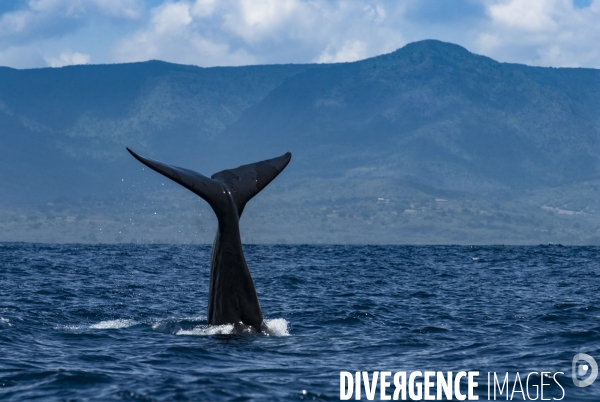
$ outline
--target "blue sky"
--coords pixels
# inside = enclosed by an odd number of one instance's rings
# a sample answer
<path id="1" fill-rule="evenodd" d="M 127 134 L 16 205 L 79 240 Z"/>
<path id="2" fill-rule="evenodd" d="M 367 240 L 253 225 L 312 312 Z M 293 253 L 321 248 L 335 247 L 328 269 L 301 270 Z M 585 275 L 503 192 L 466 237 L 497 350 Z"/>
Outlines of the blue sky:
<path id="1" fill-rule="evenodd" d="M 18 68 L 57 67 L 73 64 L 121 63 L 154 59 L 201 66 L 352 61 L 390 52 L 411 42 L 431 38 L 460 44 L 473 52 L 486 55 L 500 61 L 545 66 L 600 67 L 600 0 L 415 0 L 393 1 L 361 0 L 113 0 L 0 0 L 0 65 Z"/>

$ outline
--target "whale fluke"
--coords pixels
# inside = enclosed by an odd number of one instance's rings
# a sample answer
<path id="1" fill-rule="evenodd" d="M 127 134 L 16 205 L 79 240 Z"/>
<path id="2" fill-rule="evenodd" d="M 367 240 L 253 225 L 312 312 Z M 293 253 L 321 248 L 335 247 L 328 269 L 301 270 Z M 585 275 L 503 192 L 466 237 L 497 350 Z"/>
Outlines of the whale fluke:
<path id="1" fill-rule="evenodd" d="M 245 204 L 271 182 L 287 165 L 291 159 L 290 151 L 279 157 L 241 166 L 234 169 L 227 169 L 213 174 L 210 178 L 191 170 L 170 165 L 151 159 L 140 156 L 130 149 L 126 148 L 135 158 L 150 168 L 174 181 L 193 192 L 209 203 L 214 210 L 223 200 L 223 191 L 229 190 L 235 203 L 240 218 Z"/>
<path id="2" fill-rule="evenodd" d="M 211 267 L 208 310 L 208 323 L 214 325 L 233 324 L 238 331 L 252 330 L 260 332 L 266 331 L 256 291 L 244 257 L 239 230 L 239 219 L 247 202 L 262 190 L 285 168 L 291 159 L 291 153 L 287 153 L 279 157 L 241 166 L 234 169 L 227 169 L 214 174 L 210 178 L 196 172 L 143 157 L 128 148 L 127 149 L 134 157 L 148 167 L 178 183 L 196 194 L 209 203 L 218 218 L 218 230 L 214 240 L 211 261 Z"/>

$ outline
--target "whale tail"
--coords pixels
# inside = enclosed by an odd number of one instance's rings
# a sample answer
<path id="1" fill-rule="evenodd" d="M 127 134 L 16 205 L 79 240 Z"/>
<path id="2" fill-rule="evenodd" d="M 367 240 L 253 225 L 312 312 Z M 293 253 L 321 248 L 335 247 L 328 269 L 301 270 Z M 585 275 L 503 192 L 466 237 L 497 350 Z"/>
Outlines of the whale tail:
<path id="1" fill-rule="evenodd" d="M 227 169 L 213 174 L 210 178 L 191 170 L 170 165 L 138 155 L 130 149 L 126 148 L 134 157 L 148 167 L 174 181 L 193 192 L 209 203 L 219 218 L 227 209 L 225 205 L 228 197 L 224 196 L 225 192 L 229 193 L 237 208 L 239 219 L 247 202 L 257 194 L 273 180 L 287 165 L 291 159 L 290 151 L 279 157 L 241 166 L 234 169 Z"/>
<path id="2" fill-rule="evenodd" d="M 289 152 L 279 157 L 218 172 L 209 178 L 191 170 L 169 165 L 150 159 L 142 157 L 127 148 L 134 157 L 150 168 L 187 188 L 208 202 L 217 216 L 219 223 L 212 250 L 208 310 L 208 323 L 212 325 L 232 324 L 252 327 L 257 332 L 264 331 L 263 317 L 255 287 L 244 257 L 239 230 L 239 219 L 246 203 L 272 181 L 289 163 L 291 156 Z"/>

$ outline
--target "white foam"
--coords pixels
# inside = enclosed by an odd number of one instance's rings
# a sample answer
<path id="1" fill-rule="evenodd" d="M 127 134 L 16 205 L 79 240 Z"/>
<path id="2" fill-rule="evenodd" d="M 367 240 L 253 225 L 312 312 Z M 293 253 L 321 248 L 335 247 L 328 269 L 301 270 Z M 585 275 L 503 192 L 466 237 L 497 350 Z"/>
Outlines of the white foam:
<path id="1" fill-rule="evenodd" d="M 269 319 L 265 320 L 265 323 L 269 329 L 272 336 L 291 336 L 288 329 L 288 325 L 289 325 L 288 321 L 282 318 L 278 318 L 276 319 Z"/>
<path id="2" fill-rule="evenodd" d="M 93 324 L 88 327 L 91 329 L 118 329 L 130 327 L 134 325 L 138 324 L 138 322 L 134 320 L 128 319 L 118 319 L 115 320 L 102 321 L 96 324 Z"/>
<path id="3" fill-rule="evenodd" d="M 234 325 L 230 324 L 226 324 L 224 325 L 217 325 L 199 326 L 194 328 L 190 330 L 179 330 L 175 335 L 207 335 L 228 334 L 232 334 L 234 329 Z"/>
<path id="4" fill-rule="evenodd" d="M 152 320 L 152 328 L 156 330 L 158 328 L 162 325 L 166 323 L 184 321 L 199 322 L 206 321 L 207 317 L 203 315 L 198 315 L 200 316 L 189 316 L 175 317 L 168 319 L 166 319 Z"/>
<path id="5" fill-rule="evenodd" d="M 193 321 L 191 322 L 200 321 L 206 321 L 207 319 L 208 318 L 204 315 L 200 315 L 196 316 L 183 316 L 178 318 L 178 320 L 187 321 Z"/>
<path id="6" fill-rule="evenodd" d="M 0 324 L 2 324 L 8 326 L 12 326 L 12 323 L 11 325 L 10 320 L 2 317 L 0 317 Z"/>
<path id="7" fill-rule="evenodd" d="M 79 330 L 87 327 L 79 325 L 58 325 L 53 328 L 56 330 Z"/>
<path id="8" fill-rule="evenodd" d="M 201 325 L 189 330 L 180 330 L 176 332 L 176 335 L 193 335 L 197 336 L 234 334 L 234 325 L 230 324 L 226 324 L 224 325 Z M 273 336 L 290 336 L 288 328 L 289 324 L 287 320 L 280 318 L 276 319 L 269 319 L 264 321 L 269 331 L 268 335 Z"/>

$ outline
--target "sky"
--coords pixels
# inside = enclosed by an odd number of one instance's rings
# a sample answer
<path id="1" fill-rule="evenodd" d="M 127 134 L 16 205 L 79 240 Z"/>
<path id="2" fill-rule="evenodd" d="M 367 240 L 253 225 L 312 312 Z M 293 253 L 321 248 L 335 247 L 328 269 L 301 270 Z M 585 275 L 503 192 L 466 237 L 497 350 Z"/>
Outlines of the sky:
<path id="1" fill-rule="evenodd" d="M 541 66 L 600 68 L 600 0 L 319 0 L 25 0 L 0 0 L 0 65 L 17 68 L 59 67 L 75 64 L 99 64 L 133 62 L 155 59 L 204 67 L 261 64 L 348 62 L 391 52 L 411 42 L 426 39 L 435 39 L 458 44 L 477 54 L 483 54 L 499 61 Z"/>

